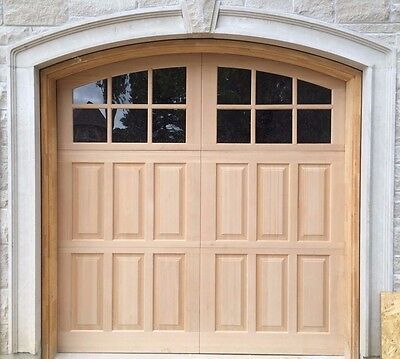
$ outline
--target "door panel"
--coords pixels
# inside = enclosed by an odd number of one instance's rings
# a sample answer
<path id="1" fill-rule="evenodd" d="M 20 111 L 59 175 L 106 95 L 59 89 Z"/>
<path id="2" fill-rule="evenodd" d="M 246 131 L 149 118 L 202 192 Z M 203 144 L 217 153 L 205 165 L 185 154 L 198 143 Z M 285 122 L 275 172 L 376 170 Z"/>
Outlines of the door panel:
<path id="1" fill-rule="evenodd" d="M 113 254 L 113 330 L 143 330 L 144 290 L 144 254 Z"/>
<path id="2" fill-rule="evenodd" d="M 256 319 L 257 323 L 256 330 L 262 332 L 286 332 L 288 327 L 288 255 L 263 255 L 261 254 L 256 256 Z"/>
<path id="3" fill-rule="evenodd" d="M 344 286 L 336 278 L 344 259 L 344 244 L 342 240 L 344 228 L 344 212 L 329 210 L 320 214 L 325 208 L 327 198 L 333 198 L 333 189 L 343 183 L 343 158 L 341 152 L 328 154 L 287 152 L 271 153 L 259 152 L 255 153 L 202 151 L 202 223 L 208 225 L 202 225 L 201 267 L 200 352 L 320 354 L 343 354 L 344 307 L 340 305 L 345 295 Z M 229 207 L 241 215 L 236 215 L 234 225 L 246 218 L 249 235 L 238 240 L 234 237 L 221 237 L 216 229 L 218 225 L 218 203 L 224 198 L 232 195 L 234 199 Z M 306 202 L 310 209 L 309 222 L 323 220 L 333 226 L 309 227 L 308 233 L 319 234 L 304 240 L 302 233 L 302 210 L 301 201 Z M 275 220 L 266 232 L 269 236 L 260 236 L 255 230 L 257 224 L 265 221 L 266 213 Z M 269 203 L 268 213 L 263 206 L 269 192 L 274 199 L 274 204 Z M 337 195 L 334 200 L 338 207 L 344 206 L 343 197 Z M 223 187 L 222 180 L 234 185 L 222 191 L 214 190 Z M 232 169 L 229 176 L 220 176 L 222 169 Z M 307 177 L 299 181 L 301 171 L 307 171 Z M 243 187 L 244 168 L 249 175 Z M 282 214 L 291 210 L 291 217 L 286 219 Z M 309 347 L 304 344 L 304 337 L 309 338 Z M 326 236 L 321 239 L 320 232 Z"/>
<path id="4" fill-rule="evenodd" d="M 341 82 L 330 78 L 278 63 L 240 57 L 228 59 L 219 55 L 203 55 L 203 74 L 208 80 L 203 87 L 203 105 L 201 179 L 201 232 L 200 351 L 205 353 L 338 354 L 344 354 L 346 283 L 337 279 L 342 275 L 345 255 L 344 220 L 344 110 L 344 88 Z M 308 76 L 313 85 L 302 80 Z M 237 88 L 242 96 L 235 96 Z M 245 128 L 249 128 L 249 135 L 245 135 Z"/>
<path id="5" fill-rule="evenodd" d="M 60 314 L 59 351 L 106 351 L 145 352 L 170 350 L 184 352 L 198 352 L 199 311 L 192 309 L 199 306 L 199 279 L 200 251 L 199 247 L 200 185 L 200 153 L 187 151 L 169 153 L 147 152 L 140 153 L 107 151 L 102 153 L 67 151 L 59 156 L 60 170 L 59 185 L 63 190 L 62 202 L 66 204 L 60 212 L 61 223 L 71 223 L 74 212 L 69 210 L 76 195 L 75 185 L 79 182 L 79 190 L 91 197 L 103 198 L 104 214 L 101 218 L 96 213 L 92 233 L 103 232 L 105 236 L 68 238 L 68 232 L 59 234 L 59 270 Z M 96 184 L 89 194 L 85 191 L 86 181 Z M 79 181 L 71 179 L 80 171 L 85 174 Z M 93 211 L 88 211 L 81 215 L 92 220 Z M 100 174 L 105 181 L 101 186 L 97 185 Z"/>
<path id="6" fill-rule="evenodd" d="M 199 313 L 199 309 L 200 245 L 200 117 L 201 55 L 162 56 L 148 61 L 127 61 L 117 66 L 111 65 L 61 80 L 57 84 L 59 96 L 58 115 L 59 120 L 58 159 L 59 176 L 58 245 L 60 269 L 59 274 L 59 320 L 58 351 L 66 352 L 199 352 Z"/>

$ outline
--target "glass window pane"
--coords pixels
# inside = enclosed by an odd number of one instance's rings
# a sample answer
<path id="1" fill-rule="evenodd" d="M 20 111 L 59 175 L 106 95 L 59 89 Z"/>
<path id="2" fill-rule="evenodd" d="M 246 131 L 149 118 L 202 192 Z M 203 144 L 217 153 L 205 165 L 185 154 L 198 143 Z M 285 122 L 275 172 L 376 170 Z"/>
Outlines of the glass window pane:
<path id="1" fill-rule="evenodd" d="M 186 143 L 186 115 L 185 110 L 181 109 L 161 109 L 159 110 L 153 110 L 152 135 L 152 139 L 154 143 Z"/>
<path id="2" fill-rule="evenodd" d="M 218 67 L 218 96 L 217 98 L 218 104 L 250 104 L 251 100 L 251 70 L 232 68 Z"/>
<path id="3" fill-rule="evenodd" d="M 292 143 L 292 110 L 256 110 L 256 143 Z"/>
<path id="4" fill-rule="evenodd" d="M 257 71 L 256 76 L 256 104 L 292 104 L 292 78 L 284 76 L 263 72 Z"/>
<path id="5" fill-rule="evenodd" d="M 96 82 L 90 83 L 73 89 L 73 104 L 102 104 L 107 102 L 107 81 L 105 78 L 104 80 L 100 80 Z"/>
<path id="6" fill-rule="evenodd" d="M 186 67 L 180 67 L 178 68 L 173 68 L 157 69 L 153 71 L 153 104 L 186 104 Z"/>
<path id="7" fill-rule="evenodd" d="M 107 142 L 107 117 L 105 109 L 73 109 L 73 136 L 74 142 Z"/>
<path id="8" fill-rule="evenodd" d="M 331 110 L 298 110 L 297 119 L 297 133 L 298 143 L 331 143 Z"/>
<path id="9" fill-rule="evenodd" d="M 331 104 L 331 90 L 327 88 L 317 85 L 304 81 L 298 80 L 298 85 L 297 83 L 298 91 L 297 89 L 298 95 L 298 104 Z"/>
<path id="10" fill-rule="evenodd" d="M 250 143 L 250 110 L 217 110 L 217 143 Z"/>
<path id="11" fill-rule="evenodd" d="M 118 104 L 148 104 L 148 75 L 147 71 L 142 71 L 140 72 L 131 73 L 118 76 L 112 78 L 112 99 L 113 103 Z"/>
<path id="12" fill-rule="evenodd" d="M 138 142 L 142 143 L 147 142 L 147 109 L 140 109 L 136 110 L 130 109 L 119 109 L 112 111 L 113 120 L 112 141 L 115 142 Z"/>

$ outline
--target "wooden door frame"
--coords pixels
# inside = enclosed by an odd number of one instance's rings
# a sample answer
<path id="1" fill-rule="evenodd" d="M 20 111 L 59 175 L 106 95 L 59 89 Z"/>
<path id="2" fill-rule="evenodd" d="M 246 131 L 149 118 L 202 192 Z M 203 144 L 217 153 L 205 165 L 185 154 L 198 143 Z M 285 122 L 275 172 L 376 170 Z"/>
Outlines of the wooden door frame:
<path id="1" fill-rule="evenodd" d="M 345 162 L 346 184 L 346 217 L 345 228 L 347 240 L 346 253 L 347 268 L 350 268 L 347 279 L 349 284 L 348 330 L 350 341 L 346 346 L 346 357 L 352 359 L 359 358 L 360 316 L 360 199 L 361 151 L 361 95 L 362 73 L 358 70 L 331 60 L 306 53 L 281 47 L 240 41 L 203 39 L 205 40 L 170 40 L 125 46 L 93 53 L 59 63 L 40 71 L 41 117 L 40 129 L 41 139 L 41 191 L 42 266 L 42 317 L 41 321 L 42 337 L 42 359 L 52 359 L 57 351 L 57 129 L 56 106 L 56 81 L 70 75 L 96 67 L 129 59 L 171 54 L 196 53 L 206 53 L 242 55 L 281 62 L 304 67 L 346 81 L 346 136 L 345 140 L 346 156 Z"/>

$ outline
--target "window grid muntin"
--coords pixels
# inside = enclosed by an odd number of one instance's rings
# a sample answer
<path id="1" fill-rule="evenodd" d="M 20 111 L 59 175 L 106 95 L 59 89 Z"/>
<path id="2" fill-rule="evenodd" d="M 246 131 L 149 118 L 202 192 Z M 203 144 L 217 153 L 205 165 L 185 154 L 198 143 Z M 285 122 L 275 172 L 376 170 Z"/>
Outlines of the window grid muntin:
<path id="1" fill-rule="evenodd" d="M 164 67 L 148 67 L 134 72 L 148 71 L 148 104 L 114 104 L 112 101 L 112 78 L 126 74 L 124 73 L 101 79 L 106 81 L 107 91 L 107 99 L 106 103 L 100 104 L 77 104 L 71 101 L 72 110 L 77 109 L 105 109 L 107 116 L 107 142 L 103 142 L 103 144 L 115 144 L 120 145 L 145 144 L 141 142 L 112 142 L 112 109 L 147 109 L 148 113 L 148 121 L 147 144 L 153 144 L 152 137 L 152 115 L 153 109 L 181 109 L 185 110 L 185 119 L 186 123 L 185 130 L 185 142 L 153 142 L 156 144 L 169 145 L 167 144 L 180 145 L 188 144 L 188 131 L 187 112 L 188 104 L 190 100 L 188 96 L 189 95 L 188 72 L 188 67 L 184 65 L 176 65 L 178 66 Z M 174 68 L 180 68 L 183 67 L 186 69 L 186 104 L 153 104 L 153 69 Z M 73 98 L 73 91 L 79 87 L 87 85 L 87 83 L 72 88 L 72 100 Z M 72 143 L 98 143 L 96 142 L 74 142 L 72 137 Z M 73 122 L 71 118 L 72 129 L 73 131 Z M 97 80 L 91 81 L 96 83 Z"/>
<path id="2" fill-rule="evenodd" d="M 331 104 L 298 104 L 298 77 L 294 76 L 281 75 L 292 78 L 292 104 L 256 104 L 256 79 L 257 71 L 266 72 L 253 67 L 251 70 L 251 95 L 251 104 L 219 104 L 216 100 L 216 106 L 215 117 L 218 110 L 251 110 L 250 127 L 251 130 L 249 143 L 237 143 L 233 142 L 227 143 L 221 143 L 217 142 L 217 137 L 215 137 L 216 144 L 223 146 L 235 144 L 242 145 L 267 145 L 264 143 L 256 143 L 256 110 L 292 110 L 292 144 L 303 146 L 306 145 L 332 145 L 334 136 L 333 129 L 333 124 L 334 116 L 333 109 L 334 93 L 332 89 L 328 89 L 331 91 Z M 331 135 L 330 142 L 298 143 L 297 134 L 298 127 L 297 118 L 297 110 L 331 110 Z M 282 143 L 268 143 L 268 145 L 282 145 Z M 244 68 L 232 66 L 231 68 L 245 69 Z M 315 85 L 327 88 L 327 87 L 310 82 Z M 225 67 L 223 66 L 217 66 L 216 71 L 220 67 Z M 283 145 L 290 145 L 288 142 Z M 301 81 L 309 82 L 303 79 Z M 278 73 L 270 72 L 276 74 Z"/>

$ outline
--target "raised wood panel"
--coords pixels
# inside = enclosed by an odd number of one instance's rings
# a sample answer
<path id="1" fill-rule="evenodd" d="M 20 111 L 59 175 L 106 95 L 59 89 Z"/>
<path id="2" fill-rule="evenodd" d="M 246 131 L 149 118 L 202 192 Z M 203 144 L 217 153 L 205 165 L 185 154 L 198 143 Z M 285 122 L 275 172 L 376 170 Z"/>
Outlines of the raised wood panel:
<path id="1" fill-rule="evenodd" d="M 298 321 L 298 332 L 327 332 L 329 329 L 329 270 L 329 256 L 299 256 L 298 259 Z M 338 313 L 331 313 L 338 316 Z"/>
<path id="2" fill-rule="evenodd" d="M 299 208 L 300 240 L 329 240 L 330 223 L 330 170 L 329 165 L 320 164 L 308 165 L 299 165 Z"/>
<path id="3" fill-rule="evenodd" d="M 271 165 L 263 164 L 258 166 L 258 172 L 257 187 L 258 191 L 257 196 L 258 205 L 257 222 L 258 226 L 257 235 L 257 240 L 267 240 L 271 239 L 288 240 L 288 189 L 289 165 Z"/>
<path id="4" fill-rule="evenodd" d="M 154 182 L 155 210 L 154 214 L 155 222 L 155 239 L 184 239 L 184 234 L 186 211 L 185 213 L 186 192 L 185 165 L 181 164 L 155 164 L 154 172 L 155 174 Z"/>
<path id="5" fill-rule="evenodd" d="M 247 324 L 247 259 L 245 255 L 222 255 L 216 255 L 216 263 L 215 267 L 216 273 L 216 286 L 215 290 L 216 294 L 216 321 L 215 326 L 216 330 L 231 331 L 235 331 L 246 330 Z"/>
<path id="6" fill-rule="evenodd" d="M 257 331 L 287 331 L 288 317 L 288 260 L 287 256 L 275 255 L 257 255 L 256 293 L 257 301 Z"/>
<path id="7" fill-rule="evenodd" d="M 72 204 L 73 216 L 72 226 L 73 228 L 73 239 L 103 239 L 104 225 L 103 221 L 104 195 L 103 179 L 104 175 L 104 165 L 95 163 L 76 163 L 72 165 L 73 167 Z"/>
<path id="8" fill-rule="evenodd" d="M 248 187 L 247 186 L 248 169 L 246 164 L 217 164 L 216 171 L 217 191 L 217 239 L 246 239 L 247 235 Z"/>
<path id="9" fill-rule="evenodd" d="M 114 187 L 114 217 L 113 226 L 115 239 L 144 239 L 144 234 L 143 232 L 144 224 L 144 164 L 114 164 L 113 189 Z"/>
<path id="10" fill-rule="evenodd" d="M 183 254 L 156 254 L 154 257 L 154 318 L 154 330 L 183 330 L 185 323 L 184 312 L 184 306 L 185 290 L 184 286 L 185 280 L 185 258 Z"/>
<path id="11" fill-rule="evenodd" d="M 102 329 L 103 323 L 103 255 L 99 254 L 72 254 L 71 258 L 72 262 L 71 282 L 72 284 L 72 306 L 71 310 L 72 320 L 72 329 L 79 330 L 98 330 Z"/>
<path id="12" fill-rule="evenodd" d="M 113 330 L 138 330 L 143 329 L 143 304 L 144 274 L 143 267 L 144 255 L 140 254 L 113 254 Z"/>

